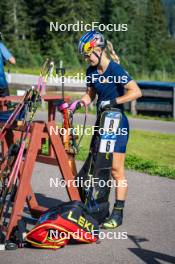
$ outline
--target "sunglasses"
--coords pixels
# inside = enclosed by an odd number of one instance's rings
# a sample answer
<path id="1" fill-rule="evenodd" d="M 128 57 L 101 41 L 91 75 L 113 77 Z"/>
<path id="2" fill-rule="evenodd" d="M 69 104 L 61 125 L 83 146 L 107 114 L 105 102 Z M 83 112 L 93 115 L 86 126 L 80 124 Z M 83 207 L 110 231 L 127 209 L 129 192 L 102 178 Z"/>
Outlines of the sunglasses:
<path id="1" fill-rule="evenodd" d="M 84 53 L 83 56 L 85 59 L 87 58 L 91 58 L 90 57 L 92 53 Z"/>

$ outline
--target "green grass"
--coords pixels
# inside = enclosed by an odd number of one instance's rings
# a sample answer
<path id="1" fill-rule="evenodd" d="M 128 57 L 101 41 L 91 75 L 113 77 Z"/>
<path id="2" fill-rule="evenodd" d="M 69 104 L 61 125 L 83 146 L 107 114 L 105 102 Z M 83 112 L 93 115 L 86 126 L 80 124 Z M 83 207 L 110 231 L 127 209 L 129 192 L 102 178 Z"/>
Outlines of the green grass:
<path id="1" fill-rule="evenodd" d="M 153 116 L 149 116 L 141 114 L 133 115 L 129 112 L 126 111 L 127 116 L 131 118 L 135 118 L 138 119 L 136 118 L 142 119 L 149 120 L 153 120 L 168 121 L 175 122 L 175 119 L 172 117 L 165 117 Z"/>
<path id="2" fill-rule="evenodd" d="M 151 175 L 157 175 L 162 177 L 166 177 L 171 179 L 175 179 L 175 168 L 170 166 L 164 165 L 160 165 L 159 163 L 149 159 L 147 160 L 143 158 L 140 156 L 129 154 L 127 154 L 126 159 L 126 168 L 128 169 L 147 173 Z"/>
<path id="3" fill-rule="evenodd" d="M 175 135 L 164 134 L 156 132 L 139 131 L 135 130 L 131 132 L 127 151 L 126 166 L 127 168 L 136 170 L 148 173 L 152 175 L 157 175 L 166 177 L 171 178 L 175 178 Z"/>
<path id="4" fill-rule="evenodd" d="M 134 130 L 135 131 L 131 131 L 127 151 L 126 161 L 125 166 L 129 169 L 133 169 L 137 171 L 144 172 L 153 175 L 157 175 L 170 178 L 175 179 L 175 135 L 163 134 L 155 132 L 151 132 Z M 77 156 L 77 160 L 85 160 L 87 155 L 90 143 L 90 136 L 84 136 L 81 145 L 80 152 Z"/>
<path id="5" fill-rule="evenodd" d="M 6 66 L 5 69 L 7 72 L 8 70 L 9 69 L 11 73 L 19 73 L 24 74 L 39 75 L 40 73 L 40 68 L 38 67 L 28 68 L 24 68 L 23 66 L 23 68 L 15 66 L 10 66 L 10 69 L 9 66 Z"/>
<path id="6" fill-rule="evenodd" d="M 135 130 L 131 130 L 127 151 L 125 166 L 128 169 L 137 170 L 135 171 L 143 172 L 147 173 L 151 175 L 156 175 L 173 179 L 175 179 L 175 135 L 164 134 L 155 132 L 151 132 Z M 83 139 L 80 145 L 80 151 L 76 158 L 78 160 L 84 161 L 88 155 L 91 138 L 91 136 L 84 135 Z M 48 141 L 42 148 L 43 153 L 47 154 L 48 150 Z"/>
<path id="7" fill-rule="evenodd" d="M 158 133 L 159 132 L 150 132 L 146 131 L 132 130 L 131 135 L 129 139 L 128 150 L 129 154 L 140 156 L 145 159 L 150 159 L 160 163 L 160 165 L 167 165 L 167 164 L 175 167 L 175 135 Z"/>
<path id="8" fill-rule="evenodd" d="M 13 73 L 19 73 L 35 75 L 39 75 L 40 73 L 41 68 L 37 67 L 29 68 L 23 68 L 25 67 L 21 68 L 16 66 L 10 66 L 10 72 Z M 76 76 L 78 72 L 80 74 L 82 73 L 85 78 L 85 71 L 80 68 L 78 69 L 67 69 L 65 73 L 65 76 Z M 5 70 L 8 71 L 8 66 L 7 67 L 6 65 Z M 56 72 L 55 73 L 56 75 Z"/>
<path id="9" fill-rule="evenodd" d="M 168 72 L 162 71 L 156 71 L 150 74 L 147 73 L 137 74 L 134 76 L 133 75 L 134 79 L 138 80 L 151 81 L 149 80 L 154 81 L 171 82 L 175 82 L 175 78 L 174 74 L 169 74 Z"/>
<path id="10" fill-rule="evenodd" d="M 175 179 L 175 135 L 164 134 L 155 132 L 149 132 L 136 130 L 132 130 L 130 136 L 127 151 L 125 166 L 128 169 L 132 169 L 138 171 L 147 173 L 151 175 L 156 175 L 169 178 L 171 179 Z M 76 158 L 78 160 L 85 160 L 89 151 L 90 142 L 92 137 L 84 135 L 83 139 L 80 145 L 80 151 Z M 43 153 L 47 154 L 48 150 L 48 143 L 42 147 Z"/>

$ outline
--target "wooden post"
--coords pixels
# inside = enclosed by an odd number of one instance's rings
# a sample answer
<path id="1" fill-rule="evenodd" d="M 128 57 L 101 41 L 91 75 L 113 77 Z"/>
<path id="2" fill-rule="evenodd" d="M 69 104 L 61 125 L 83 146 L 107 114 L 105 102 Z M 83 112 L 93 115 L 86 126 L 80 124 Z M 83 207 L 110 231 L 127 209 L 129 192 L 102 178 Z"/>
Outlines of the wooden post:
<path id="1" fill-rule="evenodd" d="M 80 197 L 78 190 L 73 184 L 74 176 L 72 172 L 71 168 L 69 164 L 69 160 L 61 140 L 60 135 L 56 135 L 54 134 L 50 135 L 50 128 L 53 127 L 54 127 L 54 131 L 56 125 L 54 121 L 51 122 L 50 122 L 46 125 L 48 131 L 51 144 L 54 150 L 55 156 L 57 160 L 62 176 L 68 185 L 69 186 L 66 186 L 68 194 L 71 200 L 81 200 Z"/>
<path id="2" fill-rule="evenodd" d="M 21 162 L 19 174 L 19 183 L 17 187 L 17 191 L 15 196 L 15 200 L 12 207 L 12 210 L 8 225 L 4 230 L 6 234 L 6 241 L 10 238 L 11 233 L 13 229 L 17 224 L 18 220 L 20 220 L 22 216 L 24 207 L 26 202 L 32 216 L 40 216 L 47 208 L 38 205 L 36 198 L 31 186 L 31 181 L 34 165 L 37 160 L 44 163 L 58 166 L 65 182 L 70 184 L 66 188 L 69 196 L 71 200 L 80 200 L 80 196 L 77 187 L 73 185 L 74 178 L 76 174 L 76 168 L 75 164 L 74 157 L 66 153 L 60 137 L 60 135 L 50 135 L 50 127 L 53 126 L 56 128 L 55 117 L 55 110 L 53 106 L 51 101 L 56 99 L 50 98 L 49 117 L 50 122 L 46 123 L 41 121 L 35 121 L 28 136 L 30 140 L 26 155 L 25 160 Z M 4 142 L 3 151 L 7 151 L 11 143 L 15 141 L 20 135 L 18 129 L 9 128 L 6 136 Z M 50 142 L 50 146 L 53 152 L 52 155 L 41 155 L 40 153 L 42 140 L 48 138 Z M 21 127 L 21 131 L 23 131 Z"/>
<path id="3" fill-rule="evenodd" d="M 21 219 L 21 218 L 26 200 L 27 197 L 30 192 L 31 191 L 30 186 L 32 175 L 33 170 L 35 162 L 37 156 L 38 150 L 40 147 L 40 136 L 42 133 L 44 124 L 36 123 L 35 122 L 33 129 L 33 131 L 31 135 L 31 139 L 24 164 L 24 165 L 17 192 L 14 204 L 12 211 L 8 228 L 6 236 L 7 241 L 8 240 L 13 229 L 17 224 L 18 220 Z"/>
<path id="4" fill-rule="evenodd" d="M 137 115 L 136 102 L 137 104 L 136 100 L 132 100 L 134 101 L 131 101 L 131 111 L 132 115 Z"/>
<path id="5" fill-rule="evenodd" d="M 73 185 L 74 176 L 69 163 L 70 162 L 66 153 L 60 137 L 59 135 L 50 135 L 50 126 L 56 127 L 55 121 L 53 121 L 46 124 L 43 122 L 35 122 L 32 129 L 31 133 L 31 137 L 25 160 L 21 166 L 22 166 L 19 173 L 19 183 L 11 215 L 7 229 L 6 234 L 6 241 L 10 238 L 11 233 L 13 229 L 17 224 L 18 220 L 20 220 L 22 216 L 25 204 L 26 202 L 32 215 L 37 217 L 41 215 L 47 208 L 38 205 L 36 198 L 31 186 L 31 181 L 34 165 L 37 159 L 38 153 L 41 147 L 41 142 L 43 133 L 46 127 L 46 129 L 54 152 L 54 156 L 56 160 L 56 164 L 59 168 L 63 178 L 68 185 L 66 188 L 69 196 L 71 200 L 80 200 L 80 196 L 77 188 Z"/>

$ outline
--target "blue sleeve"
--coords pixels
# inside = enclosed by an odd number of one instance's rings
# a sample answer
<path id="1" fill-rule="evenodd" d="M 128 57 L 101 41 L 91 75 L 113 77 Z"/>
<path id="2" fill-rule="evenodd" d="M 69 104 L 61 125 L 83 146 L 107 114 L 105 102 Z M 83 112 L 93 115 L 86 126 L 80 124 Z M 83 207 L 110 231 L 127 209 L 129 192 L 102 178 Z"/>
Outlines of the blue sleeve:
<path id="1" fill-rule="evenodd" d="M 88 87 L 92 87 L 93 85 L 92 80 L 92 76 L 91 72 L 90 67 L 86 70 L 86 86 Z"/>
<path id="2" fill-rule="evenodd" d="M 124 70 L 122 66 L 114 62 L 113 61 L 112 68 L 112 72 L 114 75 L 118 77 L 118 83 L 119 83 L 124 86 L 125 85 L 131 81 L 132 80 L 133 80 L 131 76 L 129 75 L 127 71 Z"/>
<path id="3" fill-rule="evenodd" d="M 8 61 L 12 56 L 12 55 L 9 51 L 2 42 L 1 44 L 0 42 L 0 50 L 3 60 Z"/>

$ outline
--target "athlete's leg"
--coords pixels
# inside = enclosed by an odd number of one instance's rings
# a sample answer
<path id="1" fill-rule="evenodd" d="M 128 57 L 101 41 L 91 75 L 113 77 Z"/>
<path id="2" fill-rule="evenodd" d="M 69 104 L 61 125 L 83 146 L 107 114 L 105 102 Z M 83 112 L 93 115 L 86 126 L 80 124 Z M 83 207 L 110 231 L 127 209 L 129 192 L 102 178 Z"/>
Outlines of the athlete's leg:
<path id="1" fill-rule="evenodd" d="M 124 153 L 115 153 L 114 151 L 113 155 L 112 172 L 112 177 L 114 178 L 116 185 L 115 193 L 116 199 L 116 200 L 120 200 L 124 201 L 126 199 L 128 187 L 127 186 L 127 179 L 126 179 L 124 166 L 125 158 L 126 154 Z"/>
<path id="2" fill-rule="evenodd" d="M 115 153 L 114 151 L 113 156 L 112 171 L 112 175 L 114 179 L 115 183 L 115 194 L 116 200 L 111 216 L 103 223 L 102 227 L 108 229 L 112 229 L 117 227 L 121 225 L 123 220 L 123 212 L 125 201 L 127 194 L 128 187 L 127 185 L 127 181 L 125 175 L 124 165 L 125 159 L 125 153 Z"/>
<path id="3" fill-rule="evenodd" d="M 123 218 L 123 211 L 128 188 L 127 183 L 127 181 L 125 175 L 124 163 L 125 163 L 126 150 L 129 134 L 129 125 L 127 117 L 123 114 L 122 119 L 120 124 L 120 128 L 123 129 L 128 132 L 117 136 L 116 144 L 115 144 L 113 156 L 112 171 L 112 175 L 115 181 L 116 185 L 115 193 L 116 199 L 113 210 L 111 216 L 107 219 L 103 225 L 104 228 L 108 229 L 112 229 L 117 227 L 122 224 Z"/>

